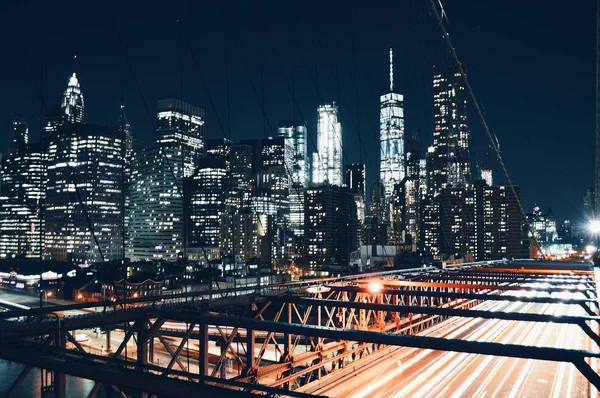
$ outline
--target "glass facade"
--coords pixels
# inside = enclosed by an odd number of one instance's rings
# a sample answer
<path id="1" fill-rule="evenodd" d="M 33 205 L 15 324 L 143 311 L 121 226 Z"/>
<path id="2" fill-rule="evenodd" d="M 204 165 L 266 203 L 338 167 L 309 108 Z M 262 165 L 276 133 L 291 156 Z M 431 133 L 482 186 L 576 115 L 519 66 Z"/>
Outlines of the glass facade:
<path id="1" fill-rule="evenodd" d="M 321 184 L 326 183 L 337 186 L 342 186 L 343 180 L 342 127 L 338 118 L 338 107 L 334 101 L 332 104 L 326 104 L 318 107 L 317 142 L 318 151 L 313 153 L 312 166 L 312 182 L 316 184 Z"/>
<path id="2" fill-rule="evenodd" d="M 91 124 L 66 123 L 58 128 L 49 138 L 48 145 L 46 204 L 45 210 L 46 226 L 46 249 L 54 259 L 85 263 L 101 261 L 100 250 L 106 260 L 122 259 L 122 221 L 121 214 L 123 161 L 122 156 L 122 135 L 118 130 Z M 98 241 L 99 247 L 95 243 L 93 233 Z"/>
<path id="3" fill-rule="evenodd" d="M 444 188 L 448 186 L 455 187 L 470 181 L 470 134 L 467 122 L 467 105 L 466 94 L 462 75 L 454 69 L 435 69 L 433 81 L 434 101 L 434 125 L 433 144 L 430 148 L 430 165 L 428 187 L 429 193 L 435 196 Z"/>
<path id="4" fill-rule="evenodd" d="M 183 220 L 183 199 L 178 190 L 177 184 L 182 172 L 182 152 L 177 148 L 155 148 L 142 151 L 134 156 L 131 163 L 130 196 L 128 232 L 129 245 L 127 249 L 127 257 L 132 261 L 152 260 L 159 259 L 170 261 L 175 261 L 183 250 L 184 225 Z M 172 165 L 170 170 L 167 161 Z"/>
<path id="5" fill-rule="evenodd" d="M 405 171 L 404 110 L 403 112 L 404 100 L 403 95 L 394 93 L 393 76 L 393 56 L 392 49 L 390 49 L 390 93 L 380 96 L 380 179 L 384 186 L 384 191 L 385 199 L 389 201 L 393 194 L 395 184 L 399 184 L 405 176 Z"/>
<path id="6" fill-rule="evenodd" d="M 19 117 L 13 120 L 10 131 L 11 140 L 8 154 L 3 158 L 1 171 L 0 198 L 0 258 L 13 257 L 38 257 L 43 240 L 40 243 L 40 228 L 44 226 L 40 216 L 41 201 L 45 198 L 43 162 L 43 154 L 41 145 L 29 143 L 27 122 Z"/>
<path id="7" fill-rule="evenodd" d="M 179 100 L 175 99 L 158 100 L 157 126 L 158 141 L 158 146 L 166 148 L 179 148 L 182 153 L 184 168 L 184 172 L 182 177 L 189 177 L 194 174 L 195 164 L 204 151 L 204 113 L 202 109 Z"/>

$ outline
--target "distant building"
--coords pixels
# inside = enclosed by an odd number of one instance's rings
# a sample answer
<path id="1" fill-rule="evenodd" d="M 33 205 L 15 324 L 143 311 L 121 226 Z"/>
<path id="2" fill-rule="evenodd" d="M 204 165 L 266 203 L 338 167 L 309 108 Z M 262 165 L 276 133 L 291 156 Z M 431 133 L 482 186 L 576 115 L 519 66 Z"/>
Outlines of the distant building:
<path id="1" fill-rule="evenodd" d="M 547 213 L 543 213 L 537 203 L 534 207 L 532 212 L 527 215 L 528 222 L 530 227 L 530 231 L 539 243 L 552 243 L 558 239 L 556 220 L 556 218 L 553 214 L 551 208 L 548 209 Z"/>
<path id="2" fill-rule="evenodd" d="M 354 194 L 357 211 L 357 216 L 359 223 L 359 229 L 361 228 L 365 218 L 366 202 L 365 204 L 366 196 L 365 173 L 365 165 L 361 163 L 354 163 L 349 165 L 346 165 L 345 184 L 349 191 Z"/>
<path id="3" fill-rule="evenodd" d="M 349 267 L 350 261 L 350 253 L 358 250 L 359 244 L 357 233 L 358 225 L 354 199 L 353 195 L 345 188 L 327 185 L 322 185 L 307 189 L 305 196 L 305 215 L 304 256 L 308 263 L 310 273 L 327 272 L 332 266 L 341 267 Z"/>
<path id="4" fill-rule="evenodd" d="M 204 111 L 200 108 L 176 99 L 167 99 L 158 101 L 157 112 L 157 131 L 158 137 L 157 142 L 158 146 L 164 148 L 177 149 L 182 153 L 178 155 L 183 159 L 183 175 L 176 177 L 180 179 L 177 183 L 181 184 L 181 179 L 192 176 L 194 172 L 197 160 L 203 155 L 204 149 Z"/>
<path id="5" fill-rule="evenodd" d="M 122 135 L 118 130 L 103 126 L 89 124 L 67 123 L 56 129 L 48 139 L 47 179 L 45 213 L 45 227 L 46 249 L 52 259 L 85 263 L 122 259 L 122 232 L 123 158 L 123 142 Z"/>
<path id="6" fill-rule="evenodd" d="M 583 211 L 584 221 L 589 222 L 587 221 L 595 219 L 594 209 L 595 197 L 593 188 L 589 187 L 591 188 L 587 188 L 585 194 L 583 198 Z"/>
<path id="7" fill-rule="evenodd" d="M 228 173 L 225 160 L 221 158 L 206 158 L 198 162 L 197 171 L 193 178 L 191 192 L 191 202 L 189 210 L 190 223 L 189 242 L 189 247 L 219 247 L 223 249 L 223 239 L 231 239 L 230 234 L 224 234 L 222 228 L 223 216 L 227 213 L 226 202 L 226 190 Z"/>
<path id="8" fill-rule="evenodd" d="M 310 171 L 310 164 L 308 160 L 307 129 L 305 121 L 279 121 L 278 132 L 278 136 L 284 138 L 288 141 L 287 144 L 291 149 L 292 153 L 292 161 L 290 165 L 290 171 L 292 175 L 292 185 L 298 185 L 304 188 L 308 187 Z"/>
<path id="9" fill-rule="evenodd" d="M 444 188 L 436 200 L 439 204 L 440 235 L 438 244 L 441 259 L 451 256 L 480 261 L 514 257 L 519 258 L 523 257 L 522 240 L 522 218 L 517 198 L 510 187 L 502 185 L 490 187 L 486 185 L 484 181 L 480 180 L 472 184 L 467 184 L 458 188 Z M 520 192 L 519 187 L 515 187 L 518 196 Z"/>
<path id="10" fill-rule="evenodd" d="M 27 122 L 18 116 L 12 122 L 10 133 L 10 144 L 7 155 L 2 159 L 0 181 L 0 258 L 11 257 L 28 257 L 39 256 L 41 244 L 43 248 L 43 240 L 40 235 L 43 222 L 40 218 L 41 203 L 45 196 L 43 161 L 44 154 L 40 144 L 29 143 Z"/>
<path id="11" fill-rule="evenodd" d="M 80 85 L 75 73 L 73 73 L 70 79 L 66 90 L 63 95 L 61 106 L 62 113 L 66 116 L 67 121 L 70 123 L 84 123 L 84 101 Z"/>
<path id="12" fill-rule="evenodd" d="M 454 68 L 441 69 L 437 68 L 434 71 L 433 85 L 434 97 L 434 124 L 433 145 L 429 148 L 428 170 L 428 193 L 434 196 L 447 186 L 457 187 L 470 181 L 470 134 L 467 122 L 467 97 L 464 82 L 464 77 Z"/>
<path id="13" fill-rule="evenodd" d="M 491 169 L 481 169 L 481 179 L 485 181 L 488 186 L 493 186 L 493 174 Z"/>
<path id="14" fill-rule="evenodd" d="M 330 104 L 318 106 L 317 143 L 318 151 L 313 153 L 312 166 L 312 182 L 315 184 L 321 184 L 326 183 L 337 186 L 342 186 L 343 180 L 343 164 L 342 127 L 338 118 L 338 105 L 334 102 Z"/>
<path id="15" fill-rule="evenodd" d="M 292 189 L 289 171 L 293 160 L 294 153 L 289 140 L 281 137 L 276 138 L 269 138 L 261 140 L 261 166 L 259 174 L 257 195 L 253 200 L 256 205 L 254 208 L 257 213 L 271 216 L 273 225 L 268 228 L 272 244 L 272 254 L 274 259 L 284 259 L 288 257 L 286 250 L 288 235 L 291 235 L 290 222 L 290 193 Z M 297 213 L 294 221 L 299 222 Z M 298 203 L 294 203 L 296 212 Z M 299 228 L 298 224 L 294 224 L 294 228 Z M 301 187 L 297 187 L 292 190 L 296 191 Z"/>
<path id="16" fill-rule="evenodd" d="M 404 125 L 404 96 L 394 92 L 393 69 L 393 56 L 392 49 L 390 49 L 390 93 L 380 96 L 380 179 L 384 187 L 384 196 L 387 201 L 392 197 L 395 184 L 399 184 L 405 178 L 405 148 Z"/>

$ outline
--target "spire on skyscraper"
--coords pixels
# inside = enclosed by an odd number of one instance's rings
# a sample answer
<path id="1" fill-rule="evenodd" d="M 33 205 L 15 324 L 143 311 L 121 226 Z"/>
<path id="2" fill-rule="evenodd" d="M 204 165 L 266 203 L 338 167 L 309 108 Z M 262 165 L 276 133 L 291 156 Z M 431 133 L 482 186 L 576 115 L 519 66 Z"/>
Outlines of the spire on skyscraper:
<path id="1" fill-rule="evenodd" d="M 394 88 L 393 75 L 393 50 L 391 47 L 389 51 L 390 65 L 390 92 L 393 92 Z"/>
<path id="2" fill-rule="evenodd" d="M 83 123 L 84 117 L 84 101 L 79 82 L 75 73 L 73 73 L 69 80 L 68 86 L 63 96 L 61 107 L 62 110 L 67 117 L 67 120 L 72 123 Z"/>

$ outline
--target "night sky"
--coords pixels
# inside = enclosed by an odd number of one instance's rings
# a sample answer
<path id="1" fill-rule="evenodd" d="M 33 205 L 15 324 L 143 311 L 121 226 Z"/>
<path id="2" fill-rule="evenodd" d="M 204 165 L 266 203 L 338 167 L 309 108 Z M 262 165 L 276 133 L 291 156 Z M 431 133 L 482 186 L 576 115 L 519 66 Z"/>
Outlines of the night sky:
<path id="1" fill-rule="evenodd" d="M 87 123 L 114 124 L 119 118 L 122 86 L 127 114 L 140 145 L 147 147 L 154 143 L 154 122 L 157 99 L 179 97 L 206 110 L 206 138 L 219 138 L 230 133 L 234 140 L 272 135 L 278 120 L 305 117 L 310 132 L 309 152 L 316 142 L 316 108 L 319 102 L 338 101 L 344 133 L 345 162 L 367 162 L 368 186 L 374 182 L 378 165 L 378 136 L 379 96 L 388 90 L 388 48 L 394 47 L 395 91 L 405 95 L 405 127 L 419 133 L 423 154 L 431 143 L 433 126 L 432 66 L 451 64 L 427 1 L 365 2 L 312 1 L 270 2 L 118 1 L 4 1 L 0 3 L 0 34 L 3 56 L 0 65 L 0 127 L 7 129 L 15 111 L 28 119 L 33 139 L 39 136 L 41 64 L 45 58 L 43 89 L 46 107 L 56 107 L 73 71 L 77 72 L 84 96 Z M 474 1 L 444 0 L 449 32 L 475 91 L 498 138 L 512 181 L 522 186 L 523 202 L 528 211 L 536 201 L 543 209 L 551 206 L 559 220 L 580 218 L 583 193 L 592 184 L 595 117 L 595 3 L 590 1 Z M 470 115 L 473 161 L 494 168 L 496 181 L 503 181 L 474 113 Z M 267 123 L 259 106 L 264 95 Z M 198 62 L 193 59 L 184 43 L 189 42 Z M 9 143 L 6 133 L 1 141 L 2 149 Z M 227 73 L 229 77 L 229 107 L 227 99 Z M 292 91 L 300 108 L 294 108 Z"/>

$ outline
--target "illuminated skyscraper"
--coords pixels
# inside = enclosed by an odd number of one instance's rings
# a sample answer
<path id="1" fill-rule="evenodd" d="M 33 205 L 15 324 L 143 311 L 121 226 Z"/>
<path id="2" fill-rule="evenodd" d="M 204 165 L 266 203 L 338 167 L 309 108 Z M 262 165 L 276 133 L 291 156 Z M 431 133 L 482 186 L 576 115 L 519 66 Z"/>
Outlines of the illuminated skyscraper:
<path id="1" fill-rule="evenodd" d="M 128 239 L 127 257 L 132 261 L 151 260 L 157 260 L 176 261 L 183 250 L 183 237 L 184 233 L 183 214 L 183 200 L 178 183 L 182 170 L 182 159 L 180 150 L 169 148 L 151 148 L 134 155 L 131 165 L 131 170 L 129 206 Z"/>
<path id="2" fill-rule="evenodd" d="M 390 49 L 390 93 L 380 96 L 380 179 L 384 186 L 384 196 L 387 201 L 392 196 L 395 184 L 400 183 L 405 175 L 405 169 L 404 128 L 403 95 L 394 92 L 393 69 L 393 56 L 392 49 Z"/>
<path id="3" fill-rule="evenodd" d="M 489 186 L 493 186 L 493 174 L 491 169 L 481 169 L 481 179 L 485 180 L 486 184 Z"/>
<path id="4" fill-rule="evenodd" d="M 291 148 L 293 157 L 290 166 L 290 171 L 292 174 L 292 185 L 298 185 L 304 188 L 308 187 L 309 177 L 309 168 L 307 138 L 307 130 L 306 123 L 302 121 L 279 121 L 278 136 L 283 137 L 289 142 L 288 144 Z"/>
<path id="5" fill-rule="evenodd" d="M 123 161 L 122 156 L 122 134 L 116 129 L 90 124 L 68 123 L 58 128 L 48 139 L 47 181 L 45 214 L 46 226 L 46 249 L 53 259 L 85 263 L 101 261 L 100 251 L 105 260 L 119 259 L 122 255 L 122 219 L 121 206 Z M 97 246 L 93 234 L 99 242 Z"/>
<path id="6" fill-rule="evenodd" d="M 222 243 L 223 238 L 232 239 L 229 235 L 223 236 L 221 227 L 222 221 L 222 216 L 226 213 L 227 183 L 228 172 L 225 159 L 218 157 L 211 157 L 199 161 L 197 172 L 193 178 L 193 186 L 191 194 L 190 221 L 190 229 L 189 242 L 191 247 L 220 247 L 222 251 L 224 245 Z"/>
<path id="7" fill-rule="evenodd" d="M 8 153 L 2 160 L 0 194 L 0 257 L 30 257 L 39 255 L 40 239 L 40 202 L 45 195 L 43 172 L 43 155 L 41 145 L 28 143 L 28 132 L 27 121 L 17 116 L 13 121 L 10 132 L 11 141 Z"/>
<path id="8" fill-rule="evenodd" d="M 312 166 L 313 177 L 312 182 L 316 184 L 321 184 L 326 183 L 337 186 L 342 186 L 343 180 L 342 127 L 338 119 L 338 107 L 334 101 L 332 104 L 326 104 L 318 107 L 317 142 L 318 151 L 313 153 Z"/>
<path id="9" fill-rule="evenodd" d="M 204 113 L 202 109 L 179 100 L 175 99 L 158 100 L 157 128 L 158 138 L 157 142 L 159 147 L 177 149 L 181 151 L 184 164 L 184 175 L 177 178 L 189 177 L 193 175 L 196 162 L 203 153 L 204 149 L 204 139 L 203 135 L 204 127 Z"/>
<path id="10" fill-rule="evenodd" d="M 434 126 L 433 143 L 429 151 L 429 172 L 428 189 L 430 194 L 437 195 L 441 189 L 450 186 L 456 187 L 470 181 L 470 158 L 469 129 L 467 123 L 467 108 L 466 91 L 464 86 L 463 77 L 458 71 L 452 68 L 442 70 L 436 68 L 434 72 L 433 84 L 434 94 Z"/>
<path id="11" fill-rule="evenodd" d="M 73 73 L 69 81 L 68 86 L 63 95 L 61 106 L 62 111 L 66 116 L 69 123 L 84 123 L 84 101 L 80 85 L 75 73 Z"/>
<path id="12" fill-rule="evenodd" d="M 356 217 L 356 210 L 354 196 L 348 189 L 334 186 L 324 185 L 306 189 L 305 212 L 304 258 L 308 261 L 310 274 L 330 271 L 333 266 L 345 273 L 348 268 L 351 252 L 357 250 L 359 244 L 358 235 L 358 221 Z"/>

